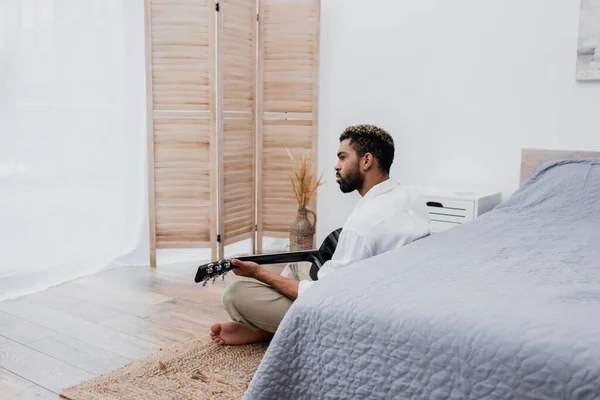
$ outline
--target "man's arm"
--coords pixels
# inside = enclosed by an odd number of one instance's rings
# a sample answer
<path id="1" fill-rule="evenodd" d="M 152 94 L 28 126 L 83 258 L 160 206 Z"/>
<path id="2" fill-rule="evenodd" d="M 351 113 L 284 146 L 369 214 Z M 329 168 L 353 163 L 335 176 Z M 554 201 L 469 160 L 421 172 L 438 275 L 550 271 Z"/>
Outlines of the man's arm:
<path id="1" fill-rule="evenodd" d="M 339 241 L 331 260 L 327 261 L 322 267 L 318 274 L 320 278 L 353 263 L 369 257 L 372 255 L 369 244 L 362 233 L 349 229 L 347 229 L 340 234 Z M 244 262 L 234 259 L 231 263 L 239 268 L 233 268 L 233 272 L 237 275 L 253 278 L 270 286 L 292 300 L 296 300 L 301 293 L 317 282 L 306 280 L 302 281 L 302 290 L 300 290 L 300 282 L 293 279 L 283 277 L 277 274 L 272 273 L 253 262 Z"/>
<path id="2" fill-rule="evenodd" d="M 298 292 L 299 282 L 293 279 L 288 278 L 272 273 L 253 262 L 244 262 L 234 259 L 231 263 L 237 267 L 233 269 L 234 274 L 247 277 L 253 278 L 270 286 L 292 300 L 296 300 L 298 296 Z"/>
<path id="3" fill-rule="evenodd" d="M 254 278 L 272 287 L 281 293 L 285 296 L 292 300 L 296 300 L 298 296 L 299 281 L 281 276 L 270 272 L 264 268 L 260 268 Z"/>

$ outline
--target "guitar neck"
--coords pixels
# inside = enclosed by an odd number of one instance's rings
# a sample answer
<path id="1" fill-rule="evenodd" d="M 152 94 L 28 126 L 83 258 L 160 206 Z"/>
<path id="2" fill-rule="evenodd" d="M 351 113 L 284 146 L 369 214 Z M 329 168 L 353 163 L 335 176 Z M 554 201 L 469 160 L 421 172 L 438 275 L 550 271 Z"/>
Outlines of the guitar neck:
<path id="1" fill-rule="evenodd" d="M 300 262 L 315 262 L 320 264 L 320 254 L 318 250 L 302 250 L 304 251 L 299 251 L 267 254 L 253 255 L 237 257 L 232 257 L 241 261 L 251 261 L 260 264 L 274 264 Z"/>
<path id="2" fill-rule="evenodd" d="M 341 228 L 331 233 L 324 241 L 319 249 L 297 251 L 233 257 L 232 258 L 244 261 L 251 261 L 260 264 L 276 264 L 302 262 L 309 262 L 313 263 L 310 274 L 312 279 L 318 279 L 318 276 L 314 276 L 315 266 L 317 270 L 322 267 L 324 263 L 331 259 L 337 245 L 339 235 Z M 202 282 L 204 287 L 210 279 L 214 280 L 219 276 L 223 276 L 236 267 L 231 264 L 230 258 L 224 259 L 204 264 L 198 267 L 194 280 L 198 283 Z"/>

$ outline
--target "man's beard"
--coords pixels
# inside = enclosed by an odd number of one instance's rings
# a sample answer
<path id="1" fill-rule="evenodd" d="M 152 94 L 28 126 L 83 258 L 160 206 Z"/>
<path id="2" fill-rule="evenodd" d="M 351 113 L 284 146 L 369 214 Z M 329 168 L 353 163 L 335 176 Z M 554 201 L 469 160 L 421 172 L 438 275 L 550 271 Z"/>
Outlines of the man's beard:
<path id="1" fill-rule="evenodd" d="M 335 174 L 339 177 L 340 181 L 339 183 L 340 189 L 343 193 L 347 193 L 352 192 L 355 190 L 361 190 L 363 186 L 364 182 L 364 176 L 360 172 L 358 165 L 355 169 L 350 172 L 346 178 L 343 178 L 340 174 Z"/>

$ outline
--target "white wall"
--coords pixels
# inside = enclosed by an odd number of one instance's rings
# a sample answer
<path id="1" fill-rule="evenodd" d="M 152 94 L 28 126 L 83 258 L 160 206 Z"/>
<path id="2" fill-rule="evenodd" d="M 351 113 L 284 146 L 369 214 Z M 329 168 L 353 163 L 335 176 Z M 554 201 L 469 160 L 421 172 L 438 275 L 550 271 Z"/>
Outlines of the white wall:
<path id="1" fill-rule="evenodd" d="M 579 83 L 574 80 L 579 14 L 579 0 L 452 0 L 322 0 L 319 170 L 324 172 L 325 184 L 320 190 L 318 204 L 319 225 L 317 236 L 318 243 L 332 230 L 342 225 L 359 198 L 357 194 L 345 195 L 340 192 L 333 175 L 339 135 L 347 125 L 362 123 L 376 124 L 388 130 L 396 142 L 397 155 L 392 170 L 393 179 L 419 184 L 498 189 L 507 197 L 518 187 L 520 151 L 523 147 L 600 150 L 600 83 Z"/>

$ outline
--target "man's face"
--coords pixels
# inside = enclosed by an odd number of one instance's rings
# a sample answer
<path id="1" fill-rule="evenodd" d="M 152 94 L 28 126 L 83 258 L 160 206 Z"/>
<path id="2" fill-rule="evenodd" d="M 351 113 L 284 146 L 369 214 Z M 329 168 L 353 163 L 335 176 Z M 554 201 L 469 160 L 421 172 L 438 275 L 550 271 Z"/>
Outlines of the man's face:
<path id="1" fill-rule="evenodd" d="M 364 183 L 364 176 L 360 168 L 359 161 L 360 161 L 356 152 L 350 145 L 350 139 L 346 139 L 340 143 L 340 145 L 337 156 L 338 156 L 338 162 L 335 167 L 336 173 L 336 182 L 339 184 L 341 192 L 346 193 L 361 189 Z"/>

